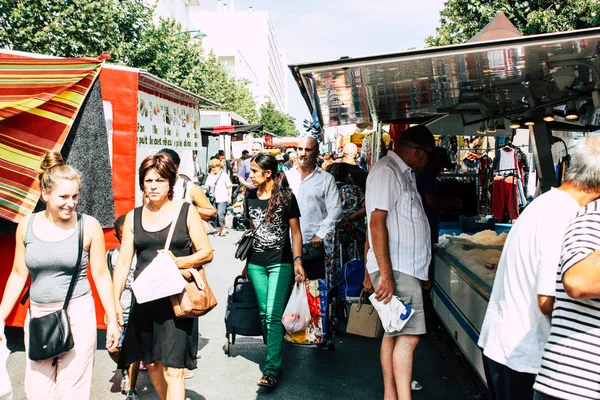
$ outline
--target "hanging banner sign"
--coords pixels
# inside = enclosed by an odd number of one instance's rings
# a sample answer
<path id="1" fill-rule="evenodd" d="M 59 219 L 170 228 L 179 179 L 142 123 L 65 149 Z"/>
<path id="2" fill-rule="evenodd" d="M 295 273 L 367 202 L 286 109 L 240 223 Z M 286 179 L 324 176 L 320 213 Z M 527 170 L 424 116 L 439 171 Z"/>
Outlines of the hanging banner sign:
<path id="1" fill-rule="evenodd" d="M 176 149 L 198 150 L 201 146 L 200 127 L 200 117 L 198 108 L 191 105 L 183 105 L 140 91 L 138 97 L 137 130 L 137 141 L 138 147 L 165 147 Z"/>

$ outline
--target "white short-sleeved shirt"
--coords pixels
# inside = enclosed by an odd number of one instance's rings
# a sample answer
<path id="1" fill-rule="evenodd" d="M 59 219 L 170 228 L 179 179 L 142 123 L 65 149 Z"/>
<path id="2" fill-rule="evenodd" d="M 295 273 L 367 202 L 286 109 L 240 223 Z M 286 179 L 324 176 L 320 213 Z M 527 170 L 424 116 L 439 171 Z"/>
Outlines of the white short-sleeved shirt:
<path id="1" fill-rule="evenodd" d="M 534 200 L 524 211 L 512 228 L 506 240 L 498 266 L 493 287 L 478 343 L 487 357 L 518 372 L 537 374 L 540 367 L 542 354 L 550 332 L 550 317 L 542 314 L 538 306 L 537 295 L 554 296 L 562 246 L 565 233 L 571 219 L 575 217 L 580 207 L 576 200 L 565 191 L 553 189 Z"/>
<path id="2" fill-rule="evenodd" d="M 204 186 L 215 186 L 214 191 L 215 199 L 216 203 L 228 202 L 229 196 L 228 188 L 232 186 L 232 184 L 228 174 L 222 170 L 223 172 L 216 175 L 211 173 L 207 178 Z"/>
<path id="3" fill-rule="evenodd" d="M 367 178 L 366 203 L 367 218 L 370 220 L 372 212 L 377 209 L 388 212 L 386 224 L 388 230 L 390 258 L 392 265 L 392 269 L 412 276 L 421 280 L 427 280 L 429 264 L 431 259 L 431 238 L 429 225 L 423 207 L 421 198 L 417 191 L 415 175 L 402 159 L 392 151 L 374 165 Z M 369 240 L 370 247 L 367 257 L 367 272 L 372 273 L 379 270 L 378 264 L 373 249 L 370 231 Z"/>

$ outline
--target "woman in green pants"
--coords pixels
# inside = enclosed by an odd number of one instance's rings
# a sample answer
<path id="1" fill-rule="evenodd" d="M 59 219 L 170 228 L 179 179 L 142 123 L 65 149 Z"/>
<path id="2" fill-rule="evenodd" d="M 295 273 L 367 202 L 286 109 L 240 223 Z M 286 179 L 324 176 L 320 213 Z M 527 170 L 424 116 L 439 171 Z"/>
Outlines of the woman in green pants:
<path id="1" fill-rule="evenodd" d="M 284 173 L 278 174 L 278 162 L 274 156 L 268 154 L 260 153 L 252 159 L 250 177 L 256 189 L 247 190 L 245 201 L 245 216 L 256 230 L 250 254 L 248 258 L 247 273 L 253 284 L 257 296 L 262 324 L 267 346 L 266 360 L 262 378 L 256 383 L 260 386 L 276 387 L 281 370 L 284 330 L 282 322 L 282 315 L 287 302 L 293 281 L 302 282 L 305 278 L 305 272 L 302 266 L 301 254 L 302 250 L 302 240 L 299 221 L 300 213 L 297 202 L 288 184 Z"/>

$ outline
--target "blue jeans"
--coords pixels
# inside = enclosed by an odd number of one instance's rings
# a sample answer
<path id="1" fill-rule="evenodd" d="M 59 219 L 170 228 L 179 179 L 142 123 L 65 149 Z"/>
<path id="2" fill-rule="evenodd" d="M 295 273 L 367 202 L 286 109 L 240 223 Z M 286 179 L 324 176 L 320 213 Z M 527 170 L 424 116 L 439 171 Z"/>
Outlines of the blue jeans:
<path id="1" fill-rule="evenodd" d="M 227 202 L 221 202 L 217 203 L 217 227 L 224 227 L 225 225 L 225 217 L 227 209 Z"/>

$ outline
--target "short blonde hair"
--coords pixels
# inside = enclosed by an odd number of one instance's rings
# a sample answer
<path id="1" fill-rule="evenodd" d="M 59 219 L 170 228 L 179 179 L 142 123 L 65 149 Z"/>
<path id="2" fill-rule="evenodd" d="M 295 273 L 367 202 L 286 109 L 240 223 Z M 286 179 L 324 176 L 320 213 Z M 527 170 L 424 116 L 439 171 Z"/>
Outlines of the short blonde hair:
<path id="1" fill-rule="evenodd" d="M 221 167 L 221 161 L 219 159 L 213 158 L 215 159 L 210 160 L 209 165 L 211 168 L 220 167 Z"/>

